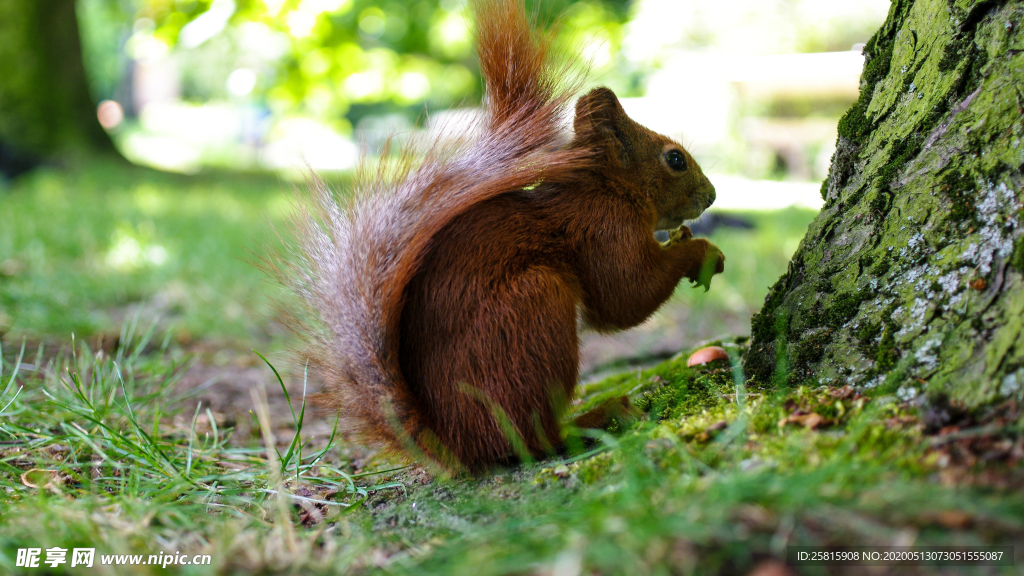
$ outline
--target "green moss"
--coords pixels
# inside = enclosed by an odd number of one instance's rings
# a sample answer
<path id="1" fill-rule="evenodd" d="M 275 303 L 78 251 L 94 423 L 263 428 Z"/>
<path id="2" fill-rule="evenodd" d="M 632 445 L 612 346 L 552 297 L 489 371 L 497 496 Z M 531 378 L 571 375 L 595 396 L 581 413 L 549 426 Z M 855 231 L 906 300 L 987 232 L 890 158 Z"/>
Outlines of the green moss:
<path id="1" fill-rule="evenodd" d="M 838 123 L 837 130 L 839 137 L 848 139 L 859 145 L 865 137 L 870 133 L 871 127 L 871 122 L 866 118 L 867 103 L 870 99 L 870 96 L 864 96 L 869 93 L 862 91 L 861 99 L 849 110 L 843 116 Z"/>
<path id="2" fill-rule="evenodd" d="M 1016 241 L 1014 249 L 1009 262 L 1010 267 L 1020 273 L 1024 274 L 1024 238 L 1020 238 Z"/>
<path id="3" fill-rule="evenodd" d="M 801 321 L 801 325 L 808 326 L 819 326 L 824 322 L 825 314 L 824 310 L 820 304 L 817 303 L 802 314 Z"/>
<path id="4" fill-rule="evenodd" d="M 769 382 L 775 367 L 774 360 L 776 355 L 775 344 L 780 338 L 785 339 L 789 328 L 788 316 L 784 314 L 778 315 L 775 312 L 782 302 L 787 290 L 787 286 L 793 277 L 799 264 L 797 254 L 791 262 L 789 269 L 772 287 L 761 310 L 754 314 L 751 323 L 751 335 L 750 348 L 744 360 L 744 370 L 747 376 L 758 382 Z"/>
<path id="5" fill-rule="evenodd" d="M 800 324 L 812 328 L 795 334 L 796 330 L 791 330 L 789 336 L 790 348 L 788 362 L 789 375 L 786 379 L 789 384 L 813 380 L 814 366 L 823 356 L 828 346 L 835 336 L 836 330 L 856 316 L 861 304 L 870 294 L 859 292 L 855 293 L 842 293 L 835 296 L 828 307 L 823 310 L 820 305 L 815 305 L 803 312 Z"/>
<path id="6" fill-rule="evenodd" d="M 621 469 L 622 463 L 615 453 L 607 452 L 570 465 L 567 468 L 568 472 L 575 475 L 579 480 L 586 484 L 593 484 L 616 472 Z M 556 469 L 552 471 L 556 473 L 562 472 Z M 541 475 L 544 471 L 550 469 L 543 469 Z"/>
<path id="7" fill-rule="evenodd" d="M 890 270 L 892 263 L 891 258 L 887 255 L 883 255 L 883 257 L 874 267 L 871 271 L 872 275 L 880 277 L 883 276 Z"/>
<path id="8" fill-rule="evenodd" d="M 860 94 L 858 100 L 844 115 L 840 120 L 837 129 L 839 137 L 848 139 L 857 145 L 861 145 L 865 142 L 871 131 L 873 125 L 866 115 L 876 84 L 888 75 L 893 53 L 893 46 L 891 41 L 880 45 L 881 38 L 885 38 L 881 30 L 866 44 L 865 51 L 866 63 L 862 74 Z"/>
<path id="9" fill-rule="evenodd" d="M 975 227 L 979 226 L 976 204 L 978 193 L 976 185 L 973 179 L 955 170 L 951 170 L 940 179 L 939 190 L 949 203 L 948 213 L 950 220 L 957 222 L 966 222 Z"/>
<path id="10" fill-rule="evenodd" d="M 875 354 L 876 368 L 879 373 L 884 373 L 889 371 L 896 366 L 899 357 L 899 353 L 895 346 L 895 335 L 896 327 L 890 322 L 886 322 L 882 334 L 881 340 L 878 346 Z"/>
<path id="11" fill-rule="evenodd" d="M 889 159 L 879 171 L 875 181 L 882 187 L 888 187 L 896 177 L 899 171 L 911 160 L 917 156 L 921 149 L 924 140 L 920 132 L 914 132 L 909 137 L 895 141 L 888 155 Z M 929 131 L 934 127 L 929 125 L 921 125 L 918 130 Z"/>
<path id="12" fill-rule="evenodd" d="M 763 309 L 762 311 L 755 313 L 752 319 L 752 340 L 759 343 L 764 343 L 774 341 L 774 318 L 772 314 Z"/>
<path id="13" fill-rule="evenodd" d="M 774 371 L 775 347 L 775 342 L 773 326 L 773 316 L 759 311 L 752 319 L 752 341 L 751 350 L 744 363 L 744 370 L 747 377 L 754 382 L 762 383 L 769 382 Z"/>
<path id="14" fill-rule="evenodd" d="M 825 315 L 826 326 L 837 328 L 846 323 L 855 316 L 862 302 L 872 296 L 871 294 L 859 292 L 857 293 L 846 293 L 836 296 Z"/>
<path id="15" fill-rule="evenodd" d="M 985 320 L 980 316 L 975 316 L 970 319 L 970 325 L 974 331 L 980 334 L 987 330 L 987 326 Z"/>
<path id="16" fill-rule="evenodd" d="M 955 70 L 964 60 L 972 59 L 979 51 L 975 41 L 978 25 L 992 5 L 998 3 L 996 0 L 983 0 L 976 2 L 968 11 L 951 4 L 951 20 L 959 23 L 959 27 L 948 44 L 944 48 L 942 57 L 938 65 L 939 71 L 945 73 Z"/>
<path id="17" fill-rule="evenodd" d="M 873 357 L 877 354 L 877 347 L 874 342 L 875 337 L 880 333 L 883 328 L 881 323 L 873 322 L 863 322 L 854 334 L 858 342 L 860 351 L 866 356 Z"/>
<path id="18" fill-rule="evenodd" d="M 885 373 L 892 369 L 899 358 L 899 354 L 895 347 L 895 332 L 899 329 L 891 320 L 897 307 L 894 302 L 884 309 L 879 316 L 882 320 L 877 322 L 866 321 L 853 333 L 857 341 L 858 349 L 865 357 L 875 360 L 876 364 L 874 369 L 868 372 L 872 375 Z"/>
<path id="19" fill-rule="evenodd" d="M 963 35 L 954 37 L 954 40 L 947 44 L 943 52 L 943 56 L 938 65 L 939 71 L 945 73 L 953 71 L 964 58 L 973 48 L 973 33 L 969 36 Z"/>
<path id="20" fill-rule="evenodd" d="M 869 90 L 873 89 L 875 84 L 885 78 L 889 74 L 893 51 L 893 46 L 891 43 L 878 48 L 877 54 L 869 54 L 865 66 L 863 74 L 863 80 L 865 88 Z"/>
<path id="21" fill-rule="evenodd" d="M 705 377 L 697 377 L 692 370 L 686 374 L 676 378 L 658 389 L 646 392 L 641 395 L 634 400 L 634 405 L 641 410 L 651 414 L 654 419 L 662 420 L 676 418 L 683 414 L 696 412 L 716 404 L 718 400 L 712 390 L 728 384 L 720 375 L 717 379 Z"/>
<path id="22" fill-rule="evenodd" d="M 811 364 L 818 361 L 823 355 L 828 344 L 831 340 L 832 336 L 832 331 L 824 329 L 819 330 L 804 338 L 794 347 L 793 356 L 794 364 L 793 369 L 798 370 L 805 369 Z"/>

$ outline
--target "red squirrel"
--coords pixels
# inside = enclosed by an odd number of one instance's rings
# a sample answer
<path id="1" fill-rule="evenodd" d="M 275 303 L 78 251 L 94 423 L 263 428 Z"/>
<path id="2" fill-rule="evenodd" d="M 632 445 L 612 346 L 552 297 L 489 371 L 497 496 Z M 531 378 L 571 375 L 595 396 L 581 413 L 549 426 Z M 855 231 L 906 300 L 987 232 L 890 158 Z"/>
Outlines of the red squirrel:
<path id="1" fill-rule="evenodd" d="M 305 353 L 324 385 L 318 402 L 340 413 L 341 428 L 363 442 L 442 463 L 445 468 L 477 471 L 524 456 L 543 457 L 562 443 L 560 420 L 576 390 L 578 374 L 578 322 L 602 332 L 632 328 L 647 319 L 668 299 L 682 278 L 708 286 L 712 274 L 723 271 L 724 255 L 706 239 L 692 238 L 683 221 L 698 217 L 715 199 L 715 189 L 683 146 L 630 120 L 612 90 L 598 87 L 577 99 L 571 134 L 562 123 L 583 76 L 553 59 L 551 36 L 535 33 L 520 0 L 475 0 L 476 44 L 485 86 L 485 115 L 471 143 L 434 142 L 424 157 L 406 156 L 397 169 L 383 161 L 378 172 L 363 176 L 349 196 L 340 198 L 323 183 L 312 182 L 312 203 L 296 217 L 297 251 L 279 267 L 306 306 L 311 318 L 294 326 L 310 345 Z M 653 232 L 677 227 L 666 244 L 658 243 Z"/>

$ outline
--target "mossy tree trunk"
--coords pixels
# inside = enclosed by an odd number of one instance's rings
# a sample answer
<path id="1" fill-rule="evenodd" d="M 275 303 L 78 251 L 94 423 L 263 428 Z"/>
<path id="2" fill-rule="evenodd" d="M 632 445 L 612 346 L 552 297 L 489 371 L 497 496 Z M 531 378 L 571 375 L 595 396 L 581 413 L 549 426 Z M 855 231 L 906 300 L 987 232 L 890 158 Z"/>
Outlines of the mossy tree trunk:
<path id="1" fill-rule="evenodd" d="M 89 153 L 118 154 L 106 132 L 98 123 L 95 104 L 91 98 L 82 58 L 82 51 L 74 0 L 0 0 L 0 145 L 45 158 L 79 156 Z"/>
<path id="2" fill-rule="evenodd" d="M 977 406 L 1009 396 L 1020 396 L 1024 385 L 1024 256 L 1022 198 L 1024 172 L 1024 0 L 894 0 L 885 24 L 867 44 L 860 99 L 840 122 L 837 150 L 822 190 L 826 205 L 810 227 L 787 271 L 773 287 L 752 324 L 752 345 L 744 368 L 753 381 L 883 387 L 906 399 L 925 393 Z"/>

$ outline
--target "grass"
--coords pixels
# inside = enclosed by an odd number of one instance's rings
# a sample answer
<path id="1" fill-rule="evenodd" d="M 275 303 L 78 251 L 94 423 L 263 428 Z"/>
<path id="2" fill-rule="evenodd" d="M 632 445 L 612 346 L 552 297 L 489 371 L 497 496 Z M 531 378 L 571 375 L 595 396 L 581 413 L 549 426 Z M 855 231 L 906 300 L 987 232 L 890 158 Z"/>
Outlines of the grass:
<path id="1" fill-rule="evenodd" d="M 270 350 L 281 344 L 273 326 L 272 286 L 245 261 L 286 209 L 290 185 L 265 176 L 209 175 L 191 178 L 99 166 L 80 173 L 43 172 L 0 191 L 0 322 L 4 322 L 0 366 L 0 573 L 15 573 L 18 549 L 96 548 L 94 569 L 39 568 L 39 573 L 157 574 L 340 573 L 447 574 L 744 574 L 784 558 L 790 545 L 921 544 L 1015 544 L 1024 534 L 1022 419 L 1012 418 L 1001 428 L 979 429 L 964 421 L 956 430 L 935 430 L 925 413 L 882 393 L 862 396 L 851 389 L 745 388 L 738 364 L 745 351 L 743 338 L 722 338 L 732 361 L 689 369 L 683 354 L 651 367 L 615 374 L 583 388 L 578 411 L 622 393 L 645 415 L 633 425 L 576 440 L 570 455 L 470 478 L 434 476 L 423 468 L 385 460 L 334 435 L 331 416 L 313 418 L 306 408 L 302 370 L 285 383 L 274 372 L 243 401 L 250 410 L 234 421 L 213 410 L 181 382 L 197 361 L 196 347 Z M 682 287 L 678 298 L 693 320 L 692 341 L 748 320 L 794 250 L 812 214 L 787 211 L 750 215 L 754 231 L 723 230 L 712 237 L 728 256 L 727 269 L 707 294 Z M 106 555 L 169 558 L 210 555 L 209 566 L 97 566 Z M 1012 574 L 1015 568 L 921 568 L 899 573 Z M 804 567 L 800 574 L 851 573 L 817 567 Z"/>
<path id="2" fill-rule="evenodd" d="M 582 409 L 610 392 L 633 390 L 634 404 L 647 415 L 629 429 L 601 436 L 596 445 L 572 458 L 498 470 L 481 478 L 441 478 L 415 467 L 397 469 L 382 461 L 361 472 L 336 446 L 338 438 L 303 437 L 304 404 L 295 397 L 290 413 L 270 415 L 260 393 L 254 392 L 254 435 L 221 428 L 211 413 L 170 392 L 184 367 L 148 346 L 150 337 L 127 332 L 116 356 L 98 355 L 79 342 L 71 355 L 21 373 L 12 362 L 2 367 L 4 411 L 0 427 L 0 571 L 13 571 L 16 549 L 33 547 L 96 548 L 97 555 L 210 554 L 210 566 L 175 567 L 182 573 L 211 574 L 285 571 L 314 574 L 371 572 L 381 567 L 398 574 L 487 574 L 562 573 L 572 567 L 599 574 L 732 574 L 746 572 L 767 558 L 784 558 L 787 545 L 920 544 L 1012 544 L 1024 534 L 1024 495 L 1013 489 L 942 485 L 941 453 L 922 434 L 913 410 L 889 397 L 865 397 L 848 390 L 743 390 L 735 385 L 733 368 L 723 363 L 696 370 L 679 357 L 630 377 L 616 377 L 587 388 Z M 107 573 L 157 572 L 154 567 L 107 567 Z M 289 423 L 291 434 L 281 435 L 272 419 Z M 987 468 L 1012 476 L 1013 466 Z M 727 343 L 735 358 L 743 348 Z"/>
<path id="3" fill-rule="evenodd" d="M 317 451 L 301 438 L 304 402 L 291 411 L 294 433 L 290 438 L 274 439 L 265 398 L 254 390 L 254 427 L 264 433 L 266 442 L 236 441 L 234 428 L 220 428 L 212 413 L 197 403 L 191 415 L 182 412 L 189 395 L 174 395 L 172 386 L 187 366 L 166 357 L 167 340 L 149 355 L 152 332 L 138 336 L 132 326 L 121 334 L 122 345 L 113 357 L 74 343 L 69 357 L 57 357 L 44 365 L 24 362 L 24 347 L 18 354 L 18 362 L 0 367 L 4 380 L 0 429 L 0 484 L 4 489 L 0 534 L 0 569 L 14 570 L 9 550 L 41 544 L 74 547 L 94 546 L 114 554 L 135 552 L 140 544 L 164 550 L 160 542 L 173 542 L 178 549 L 212 542 L 220 532 L 238 526 L 248 529 L 276 524 L 294 539 L 288 503 L 323 504 L 344 511 L 363 501 L 371 492 L 400 486 L 396 484 L 375 485 L 364 481 L 377 473 L 348 473 L 333 466 L 334 435 Z M 307 495 L 296 494 L 292 487 L 300 484 Z"/>
<path id="4" fill-rule="evenodd" d="M 189 177 L 101 163 L 80 172 L 39 171 L 0 191 L 0 332 L 11 331 L 13 336 L 42 337 L 75 333 L 81 338 L 114 333 L 141 308 L 148 315 L 161 317 L 180 342 L 209 337 L 224 342 L 235 340 L 266 341 L 270 308 L 266 296 L 271 287 L 250 263 L 268 237 L 269 222 L 279 222 L 287 207 L 291 184 L 263 175 L 217 174 Z"/>

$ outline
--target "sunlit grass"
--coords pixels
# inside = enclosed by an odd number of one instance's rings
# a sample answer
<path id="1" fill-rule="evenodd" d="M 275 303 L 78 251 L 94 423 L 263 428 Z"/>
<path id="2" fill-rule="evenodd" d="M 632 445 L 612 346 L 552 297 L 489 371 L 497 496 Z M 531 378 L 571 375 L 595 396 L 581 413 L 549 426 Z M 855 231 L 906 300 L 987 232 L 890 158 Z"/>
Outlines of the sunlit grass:
<path id="1" fill-rule="evenodd" d="M 69 356 L 29 363 L 23 347 L 14 363 L 0 364 L 0 378 L 7 381 L 0 392 L 0 572 L 14 571 L 12 549 L 32 547 L 99 547 L 98 553 L 171 553 L 183 549 L 214 551 L 210 542 L 248 530 L 275 525 L 284 532 L 271 534 L 293 546 L 301 540 L 291 527 L 355 509 L 371 492 L 401 486 L 393 483 L 372 484 L 379 472 L 349 473 L 336 458 L 337 435 L 319 439 L 316 450 L 302 434 L 306 398 L 287 399 L 291 414 L 269 414 L 264 393 L 253 390 L 253 426 L 263 437 L 236 438 L 234 427 L 222 428 L 209 409 L 190 399 L 190 393 L 174 394 L 173 385 L 189 365 L 169 359 L 165 352 L 167 341 L 153 343 L 153 331 L 137 334 L 137 318 L 120 333 L 122 345 L 112 356 L 93 351 L 81 342 L 71 342 Z M 274 436 L 275 424 L 285 420 L 295 432 L 290 438 Z M 218 554 L 215 566 L 230 560 Z"/>
<path id="2" fill-rule="evenodd" d="M 39 171 L 0 191 L 0 333 L 10 331 L 16 335 L 68 337 L 72 332 L 83 338 L 99 332 L 115 333 L 122 322 L 141 308 L 174 328 L 175 337 L 185 341 L 197 338 L 229 338 L 266 341 L 271 308 L 266 297 L 272 286 L 250 263 L 274 237 L 269 224 L 281 220 L 293 185 L 271 176 L 232 174 L 186 177 L 108 164 L 73 172 Z"/>

